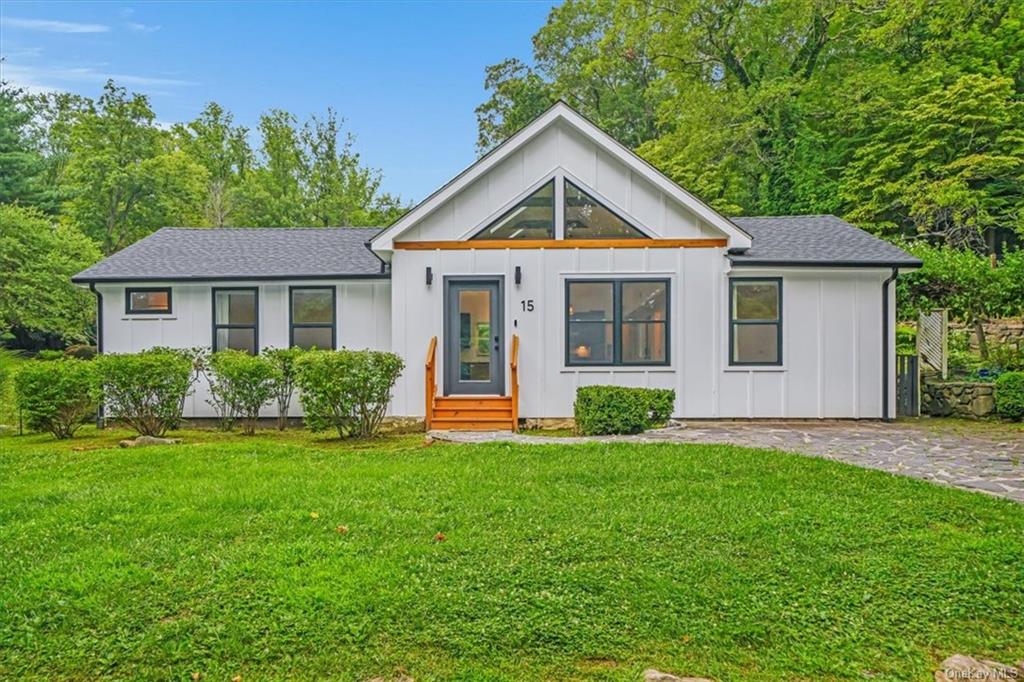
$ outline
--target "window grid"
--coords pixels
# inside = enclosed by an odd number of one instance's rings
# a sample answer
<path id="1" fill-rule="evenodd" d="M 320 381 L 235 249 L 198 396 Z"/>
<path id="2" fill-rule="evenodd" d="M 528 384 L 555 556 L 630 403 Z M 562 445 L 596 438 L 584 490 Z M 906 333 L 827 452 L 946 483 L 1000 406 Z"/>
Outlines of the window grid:
<path id="1" fill-rule="evenodd" d="M 337 312 L 336 287 L 332 286 L 289 286 L 289 346 L 295 347 L 295 330 L 300 329 L 331 329 L 331 348 L 322 350 L 334 350 L 337 346 L 337 326 L 336 322 Z M 331 295 L 331 323 L 295 323 L 294 318 L 294 296 L 296 292 L 305 292 L 308 291 L 329 291 Z"/>
<path id="2" fill-rule="evenodd" d="M 626 278 L 622 279 L 567 279 L 565 285 L 565 365 L 574 367 L 631 366 L 668 366 L 671 361 L 670 329 L 671 301 L 670 280 L 662 278 Z M 662 284 L 665 289 L 665 320 L 623 320 L 622 311 L 622 285 L 631 283 L 653 283 Z M 612 302 L 613 312 L 611 320 L 571 320 L 570 310 L 571 300 L 571 287 L 575 284 L 610 284 L 612 288 Z M 622 328 L 627 325 L 662 325 L 664 330 L 664 360 L 655 360 L 627 361 L 622 359 Z M 612 347 L 613 357 L 611 362 L 590 362 L 574 359 L 572 353 L 570 329 L 577 325 L 612 325 Z"/>
<path id="3" fill-rule="evenodd" d="M 729 281 L 729 299 L 728 303 L 729 325 L 728 343 L 729 347 L 729 366 L 781 366 L 783 351 L 782 318 L 783 312 L 783 291 L 782 278 L 740 277 L 731 277 Z M 753 284 L 774 284 L 776 289 L 777 315 L 776 319 L 746 320 L 736 319 L 736 286 Z M 776 330 L 776 358 L 771 361 L 741 361 L 736 358 L 736 329 L 741 326 L 774 326 Z"/>
<path id="4" fill-rule="evenodd" d="M 214 353 L 221 349 L 218 344 L 218 331 L 224 329 L 251 329 L 253 333 L 253 355 L 259 354 L 259 289 L 254 287 L 214 287 L 212 291 L 212 346 Z M 222 292 L 251 292 L 253 296 L 254 314 L 252 323 L 217 323 L 217 295 Z M 230 302 L 228 314 L 230 315 Z"/>

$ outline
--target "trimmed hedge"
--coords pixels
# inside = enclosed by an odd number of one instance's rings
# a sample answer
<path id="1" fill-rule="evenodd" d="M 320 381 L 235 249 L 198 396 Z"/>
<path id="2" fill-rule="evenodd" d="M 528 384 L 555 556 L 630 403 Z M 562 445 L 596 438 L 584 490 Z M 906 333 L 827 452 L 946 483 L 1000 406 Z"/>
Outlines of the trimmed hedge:
<path id="1" fill-rule="evenodd" d="M 159 437 L 180 424 L 185 399 L 196 377 L 193 364 L 198 360 L 192 351 L 155 348 L 135 354 L 116 354 L 102 355 L 91 361 L 97 365 L 102 382 L 106 404 L 113 418 L 122 422 L 140 434 Z"/>
<path id="2" fill-rule="evenodd" d="M 31 361 L 24 364 L 15 375 L 16 402 L 24 415 L 29 429 L 51 432 L 58 439 L 70 439 L 88 416 L 95 412 L 99 399 L 99 384 L 94 363 L 72 358 L 62 358 L 48 361 Z"/>
<path id="3" fill-rule="evenodd" d="M 210 381 L 210 391 L 228 408 L 230 422 L 237 418 L 242 420 L 243 434 L 254 435 L 260 409 L 274 397 L 278 374 L 275 365 L 268 359 L 262 356 L 253 356 L 242 350 L 227 349 L 211 354 L 209 364 L 214 376 Z"/>
<path id="4" fill-rule="evenodd" d="M 995 381 L 995 402 L 997 414 L 1005 418 L 1013 420 L 1024 420 L 1024 372 L 1005 372 Z"/>
<path id="5" fill-rule="evenodd" d="M 670 389 L 654 389 L 599 385 L 578 388 L 574 407 L 574 413 L 577 431 L 586 435 L 637 434 L 649 428 L 663 425 L 671 416 L 675 400 L 675 391 Z"/>
<path id="6" fill-rule="evenodd" d="M 278 410 L 277 427 L 280 431 L 287 427 L 288 413 L 294 392 L 296 379 L 296 362 L 306 350 L 297 347 L 289 348 L 270 348 L 263 351 L 264 356 L 272 363 L 276 370 L 276 378 L 274 388 L 274 396 Z"/>
<path id="7" fill-rule="evenodd" d="M 306 425 L 314 432 L 336 429 L 340 437 L 352 435 L 368 437 L 376 434 L 384 417 L 392 389 L 404 366 L 400 357 L 392 353 L 366 350 L 360 351 L 343 350 L 337 351 L 312 350 L 305 353 L 296 360 L 296 384 L 300 391 L 300 401 L 304 411 Z"/>

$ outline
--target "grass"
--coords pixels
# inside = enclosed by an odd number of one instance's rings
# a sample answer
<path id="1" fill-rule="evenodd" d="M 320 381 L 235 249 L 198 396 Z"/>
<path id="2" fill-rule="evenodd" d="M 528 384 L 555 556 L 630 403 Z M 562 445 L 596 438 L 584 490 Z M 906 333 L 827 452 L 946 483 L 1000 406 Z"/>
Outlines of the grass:
<path id="1" fill-rule="evenodd" d="M 1024 506 L 818 459 L 725 446 L 603 444 L 536 446 L 423 444 L 421 435 L 346 444 L 296 431 L 253 438 L 207 432 L 184 432 L 185 445 L 122 450 L 111 447 L 126 433 L 86 430 L 74 441 L 58 443 L 46 436 L 0 437 L 0 679 L 186 679 L 195 670 L 208 680 L 297 678 L 364 679 L 409 674 L 417 680 L 591 679 L 636 681 L 645 667 L 724 680 L 925 680 L 950 653 L 962 652 L 1011 662 L 1024 657 Z"/>

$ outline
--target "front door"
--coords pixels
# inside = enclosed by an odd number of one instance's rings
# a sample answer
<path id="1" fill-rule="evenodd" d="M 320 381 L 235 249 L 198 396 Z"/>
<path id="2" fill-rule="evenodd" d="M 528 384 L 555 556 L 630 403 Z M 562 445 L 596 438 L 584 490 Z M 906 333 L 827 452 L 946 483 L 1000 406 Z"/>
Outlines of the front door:
<path id="1" fill-rule="evenodd" d="M 445 365 L 444 395 L 472 394 L 504 395 L 503 328 L 501 311 L 502 283 L 501 278 L 446 278 L 444 351 Z"/>

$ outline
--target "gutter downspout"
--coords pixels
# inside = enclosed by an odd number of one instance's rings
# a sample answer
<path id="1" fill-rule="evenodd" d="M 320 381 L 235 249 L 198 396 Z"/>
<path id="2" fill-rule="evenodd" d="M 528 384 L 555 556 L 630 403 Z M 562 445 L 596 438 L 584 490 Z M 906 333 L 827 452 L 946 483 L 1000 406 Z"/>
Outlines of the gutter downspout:
<path id="1" fill-rule="evenodd" d="M 96 289 L 95 283 L 89 283 L 89 290 L 95 295 L 97 304 L 96 317 L 96 336 L 97 354 L 103 354 L 103 294 Z M 97 429 L 103 429 L 105 424 L 103 400 L 101 400 L 97 408 L 96 419 L 96 425 Z"/>
<path id="2" fill-rule="evenodd" d="M 882 282 L 882 349 L 883 353 L 882 360 L 882 417 L 885 422 L 894 421 L 889 412 L 889 341 L 890 337 L 889 320 L 889 287 L 898 278 L 898 268 L 894 267 L 891 276 Z"/>

